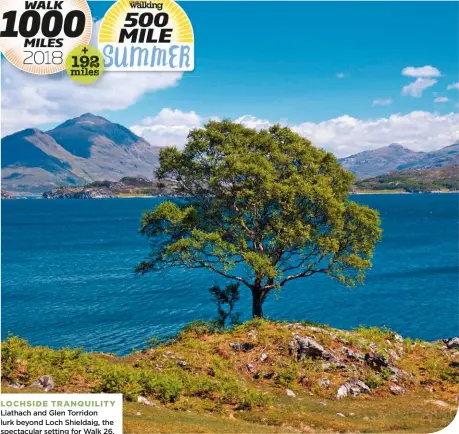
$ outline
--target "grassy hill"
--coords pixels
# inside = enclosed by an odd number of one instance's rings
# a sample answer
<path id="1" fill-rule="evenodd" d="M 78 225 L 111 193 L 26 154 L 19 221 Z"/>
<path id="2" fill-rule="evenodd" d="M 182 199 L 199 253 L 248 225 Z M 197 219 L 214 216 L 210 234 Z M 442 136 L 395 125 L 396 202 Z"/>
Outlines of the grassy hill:
<path id="1" fill-rule="evenodd" d="M 410 169 L 399 171 L 395 171 L 389 174 L 367 179 L 361 181 L 357 181 L 355 185 L 357 191 L 366 190 L 376 191 L 389 190 L 396 190 L 408 192 L 454 191 L 459 191 L 459 165 L 452 165 L 433 169 L 420 169 L 418 170 Z"/>
<path id="2" fill-rule="evenodd" d="M 124 423 L 125 433 L 211 432 L 254 433 L 294 433 L 320 431 L 385 432 L 391 431 L 434 432 L 448 425 L 456 415 L 459 378 L 459 353 L 455 344 L 441 342 L 431 343 L 403 338 L 390 330 L 373 328 L 344 331 L 308 323 L 282 323 L 254 320 L 227 331 L 216 330 L 204 323 L 191 324 L 176 337 L 164 343 L 151 340 L 148 348 L 122 358 L 108 354 L 87 353 L 72 349 L 53 350 L 45 347 L 33 347 L 17 337 L 10 337 L 2 345 L 2 392 L 41 392 L 41 388 L 30 385 L 43 375 L 51 376 L 55 385 L 50 392 L 93 392 L 124 393 Z M 337 398 L 349 391 L 348 397 Z"/>

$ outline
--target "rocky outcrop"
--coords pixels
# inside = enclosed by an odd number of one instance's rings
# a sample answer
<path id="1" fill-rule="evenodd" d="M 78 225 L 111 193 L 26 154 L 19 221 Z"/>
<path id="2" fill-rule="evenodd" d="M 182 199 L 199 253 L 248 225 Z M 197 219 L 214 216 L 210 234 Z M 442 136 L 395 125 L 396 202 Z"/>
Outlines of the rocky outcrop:
<path id="1" fill-rule="evenodd" d="M 351 379 L 340 386 L 338 390 L 336 395 L 336 399 L 341 399 L 346 397 L 350 395 L 353 396 L 357 396 L 363 393 L 366 394 L 371 394 L 371 390 L 363 381 L 356 379 Z"/>
<path id="2" fill-rule="evenodd" d="M 45 375 L 41 377 L 36 381 L 31 384 L 31 386 L 36 386 L 41 388 L 46 392 L 53 389 L 55 386 L 54 380 L 53 380 L 52 376 L 49 375 Z"/>
<path id="3" fill-rule="evenodd" d="M 448 339 L 444 340 L 445 343 L 447 348 L 450 349 L 459 349 L 459 337 L 455 337 Z"/>
<path id="4" fill-rule="evenodd" d="M 307 357 L 314 358 L 323 358 L 324 354 L 326 353 L 324 348 L 314 340 L 308 337 L 300 337 L 299 335 L 295 335 L 294 339 L 289 344 L 289 351 L 292 356 L 297 360 L 302 360 Z"/>
<path id="5" fill-rule="evenodd" d="M 64 188 L 60 188 L 47 192 L 43 193 L 42 198 L 45 199 L 101 199 L 112 198 L 116 197 L 108 189 L 98 188 L 78 188 L 70 189 Z"/>

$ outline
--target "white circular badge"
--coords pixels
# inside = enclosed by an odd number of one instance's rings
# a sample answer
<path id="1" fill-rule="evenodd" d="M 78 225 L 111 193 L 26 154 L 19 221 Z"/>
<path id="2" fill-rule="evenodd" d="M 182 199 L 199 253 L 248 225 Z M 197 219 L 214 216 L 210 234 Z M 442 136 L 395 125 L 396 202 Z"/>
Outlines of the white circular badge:
<path id="1" fill-rule="evenodd" d="M 20 69 L 30 73 L 43 75 L 56 73 L 65 70 L 66 59 L 68 55 L 75 47 L 88 44 L 91 38 L 92 28 L 93 23 L 90 9 L 86 0 L 53 0 L 49 1 L 27 0 L 0 0 L 0 49 L 8 61 Z"/>

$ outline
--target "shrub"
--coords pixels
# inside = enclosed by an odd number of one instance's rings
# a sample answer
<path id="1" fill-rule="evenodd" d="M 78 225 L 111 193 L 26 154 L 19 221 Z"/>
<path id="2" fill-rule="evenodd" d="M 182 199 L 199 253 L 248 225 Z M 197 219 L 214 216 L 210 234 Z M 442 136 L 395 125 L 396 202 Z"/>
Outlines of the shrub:
<path id="1" fill-rule="evenodd" d="M 122 393 L 125 399 L 129 401 L 135 401 L 139 395 L 143 392 L 141 385 L 140 386 L 141 373 L 134 369 L 123 365 L 111 365 L 107 364 L 99 374 L 99 384 L 95 386 L 93 391 L 96 393 Z"/>

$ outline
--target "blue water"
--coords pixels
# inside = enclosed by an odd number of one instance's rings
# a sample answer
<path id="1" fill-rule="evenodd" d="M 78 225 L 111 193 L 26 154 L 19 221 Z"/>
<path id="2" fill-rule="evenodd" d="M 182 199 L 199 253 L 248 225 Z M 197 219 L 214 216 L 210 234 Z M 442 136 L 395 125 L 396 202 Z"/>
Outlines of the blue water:
<path id="1" fill-rule="evenodd" d="M 141 213 L 157 204 L 161 199 L 116 199 L 108 200 L 47 201 L 43 200 L 2 201 L 2 339 L 10 332 L 28 339 L 31 343 L 55 347 L 70 346 L 122 354 L 143 346 L 146 339 L 156 335 L 167 335 L 177 331 L 186 323 L 199 318 L 209 319 L 215 314 L 215 306 L 209 301 L 208 286 L 222 281 L 204 270 L 174 270 L 154 275 L 136 276 L 132 270 L 148 251 L 148 241 L 137 233 Z M 264 309 L 269 318 L 307 320 L 325 323 L 341 328 L 350 328 L 360 325 L 388 326 L 404 335 L 431 340 L 458 334 L 458 194 L 433 195 L 368 195 L 353 198 L 380 210 L 384 229 L 383 240 L 376 249 L 373 268 L 368 274 L 365 285 L 350 291 L 327 278 L 316 276 L 289 283 L 276 297 L 270 294 Z M 251 309 L 248 291 L 244 290 L 238 309 L 247 319 Z"/>

